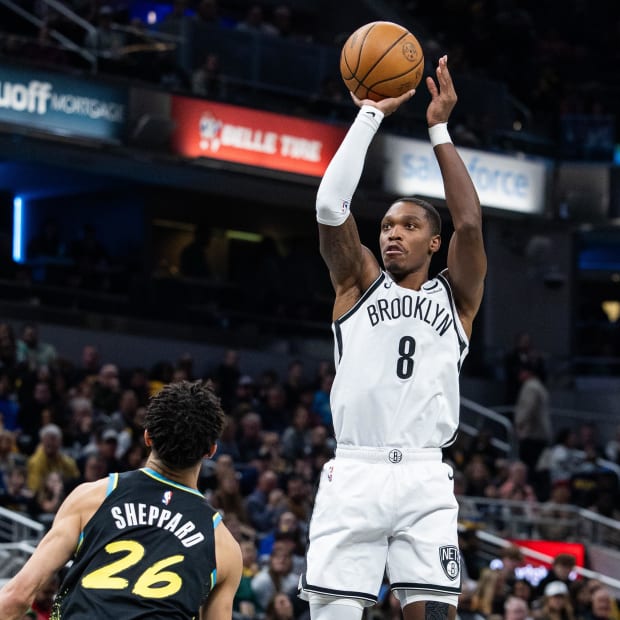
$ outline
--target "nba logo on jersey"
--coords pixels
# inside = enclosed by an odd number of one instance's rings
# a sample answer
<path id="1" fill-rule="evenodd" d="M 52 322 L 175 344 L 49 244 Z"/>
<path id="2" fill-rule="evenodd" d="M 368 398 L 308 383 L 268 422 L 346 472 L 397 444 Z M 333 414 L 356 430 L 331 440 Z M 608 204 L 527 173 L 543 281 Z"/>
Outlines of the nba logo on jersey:
<path id="1" fill-rule="evenodd" d="M 173 492 L 168 490 L 164 493 L 162 498 L 162 502 L 164 505 L 168 505 L 171 501 Z"/>
<path id="2" fill-rule="evenodd" d="M 445 574 L 449 579 L 453 581 L 459 576 L 460 568 L 460 563 L 459 552 L 456 546 L 450 545 L 440 547 L 439 551 L 440 561 Z"/>
<path id="3" fill-rule="evenodd" d="M 331 482 L 333 478 L 333 469 L 334 469 L 333 465 L 330 465 L 329 469 L 328 467 L 328 472 L 327 476 L 329 481 Z"/>

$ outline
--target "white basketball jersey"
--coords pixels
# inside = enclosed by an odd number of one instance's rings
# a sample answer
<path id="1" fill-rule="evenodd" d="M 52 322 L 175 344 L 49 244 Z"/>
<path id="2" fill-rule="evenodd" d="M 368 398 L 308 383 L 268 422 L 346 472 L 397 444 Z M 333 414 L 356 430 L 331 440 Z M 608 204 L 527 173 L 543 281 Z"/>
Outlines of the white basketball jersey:
<path id="1" fill-rule="evenodd" d="M 439 448 L 449 445 L 455 440 L 459 421 L 459 370 L 467 353 L 469 344 L 456 310 L 448 280 L 441 274 L 425 283 L 419 291 L 400 287 L 383 271 L 351 310 L 334 322 L 336 373 L 330 399 L 335 435 L 339 445 L 374 447 L 396 447 L 408 449 Z"/>

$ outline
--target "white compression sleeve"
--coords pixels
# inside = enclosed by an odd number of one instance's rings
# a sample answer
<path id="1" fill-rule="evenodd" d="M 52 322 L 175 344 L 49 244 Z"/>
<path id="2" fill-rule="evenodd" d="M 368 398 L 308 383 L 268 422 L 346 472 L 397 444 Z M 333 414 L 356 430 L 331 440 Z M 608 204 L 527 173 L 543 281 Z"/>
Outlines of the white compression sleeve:
<path id="1" fill-rule="evenodd" d="M 364 105 L 361 109 L 327 168 L 319 187 L 316 200 L 317 221 L 322 224 L 333 226 L 339 226 L 346 220 L 349 214 L 351 200 L 361 177 L 367 152 L 371 142 L 384 116 L 380 110 L 370 105 Z"/>

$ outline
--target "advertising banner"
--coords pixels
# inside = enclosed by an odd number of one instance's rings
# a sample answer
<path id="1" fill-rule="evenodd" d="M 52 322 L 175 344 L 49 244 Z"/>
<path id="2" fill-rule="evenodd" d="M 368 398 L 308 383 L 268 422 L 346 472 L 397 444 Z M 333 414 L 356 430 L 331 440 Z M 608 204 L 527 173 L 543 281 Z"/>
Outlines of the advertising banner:
<path id="1" fill-rule="evenodd" d="M 60 135 L 85 137 L 110 141 L 117 141 L 122 138 L 125 130 L 127 111 L 127 90 L 119 87 L 37 69 L 0 65 L 0 121 L 37 129 Z"/>
<path id="2" fill-rule="evenodd" d="M 172 102 L 172 117 L 176 125 L 172 140 L 173 150 L 181 155 L 192 158 L 204 157 L 264 168 L 318 177 L 322 175 L 345 134 L 345 129 L 314 121 L 203 100 L 174 96 Z"/>
<path id="3" fill-rule="evenodd" d="M 504 155 L 498 155 L 472 149 L 459 147 L 458 150 L 471 176 L 478 193 L 482 205 L 527 214 L 543 214 L 546 206 L 547 182 L 547 171 L 550 165 L 545 162 Z M 384 179 L 384 189 L 388 192 L 399 196 L 412 195 L 425 196 L 431 198 L 444 198 L 442 178 L 432 147 L 429 142 L 389 135 L 384 138 L 384 155 L 386 163 Z"/>

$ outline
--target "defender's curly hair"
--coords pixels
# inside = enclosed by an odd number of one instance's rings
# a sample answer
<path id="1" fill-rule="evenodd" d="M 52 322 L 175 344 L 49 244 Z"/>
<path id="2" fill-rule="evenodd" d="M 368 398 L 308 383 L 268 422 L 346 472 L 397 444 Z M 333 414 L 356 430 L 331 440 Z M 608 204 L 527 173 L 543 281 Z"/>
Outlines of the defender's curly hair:
<path id="1" fill-rule="evenodd" d="M 221 407 L 219 399 L 208 384 L 200 381 L 193 382 L 183 381 L 167 385 L 157 394 L 151 398 L 146 411 L 144 426 L 151 438 L 154 451 L 164 464 L 172 468 L 184 469 L 192 466 L 199 462 L 210 450 L 220 436 L 225 425 L 225 415 Z"/>

